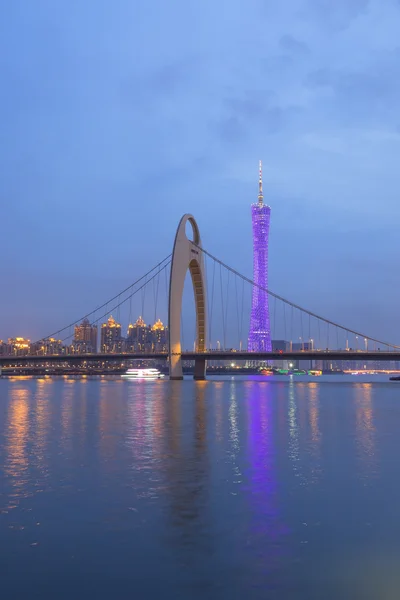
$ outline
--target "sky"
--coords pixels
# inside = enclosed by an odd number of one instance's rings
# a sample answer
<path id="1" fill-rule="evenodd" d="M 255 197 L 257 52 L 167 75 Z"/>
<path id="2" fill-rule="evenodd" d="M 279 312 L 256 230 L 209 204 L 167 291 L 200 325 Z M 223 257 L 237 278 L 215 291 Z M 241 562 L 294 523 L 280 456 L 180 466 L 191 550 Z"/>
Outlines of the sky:
<path id="1" fill-rule="evenodd" d="M 398 264 L 400 209 L 399 195 L 400 111 L 400 0 L 218 0 L 176 0 L 170 3 L 160 0 L 14 0 L 3 5 L 0 27 L 1 120 L 0 179 L 2 251 L 0 278 L 2 284 L 0 338 L 21 335 L 36 339 L 74 320 L 125 287 L 171 252 L 177 223 L 184 213 L 191 212 L 197 220 L 205 248 L 247 276 L 253 274 L 250 205 L 257 197 L 258 159 L 263 160 L 265 201 L 271 206 L 269 286 L 272 290 L 333 320 L 400 344 Z"/>

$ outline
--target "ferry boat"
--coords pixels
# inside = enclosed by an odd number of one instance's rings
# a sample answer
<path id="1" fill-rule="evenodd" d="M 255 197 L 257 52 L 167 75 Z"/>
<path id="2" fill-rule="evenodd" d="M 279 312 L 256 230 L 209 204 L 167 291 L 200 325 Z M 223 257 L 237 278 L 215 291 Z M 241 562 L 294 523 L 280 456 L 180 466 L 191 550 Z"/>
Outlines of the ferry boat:
<path id="1" fill-rule="evenodd" d="M 274 373 L 272 369 L 262 369 L 261 371 L 261 375 L 266 376 L 270 376 L 274 375 Z"/>
<path id="2" fill-rule="evenodd" d="M 121 375 L 122 378 L 133 379 L 144 379 L 149 380 L 160 379 L 166 377 L 159 370 L 152 368 L 132 368 L 127 370 L 127 372 Z"/>

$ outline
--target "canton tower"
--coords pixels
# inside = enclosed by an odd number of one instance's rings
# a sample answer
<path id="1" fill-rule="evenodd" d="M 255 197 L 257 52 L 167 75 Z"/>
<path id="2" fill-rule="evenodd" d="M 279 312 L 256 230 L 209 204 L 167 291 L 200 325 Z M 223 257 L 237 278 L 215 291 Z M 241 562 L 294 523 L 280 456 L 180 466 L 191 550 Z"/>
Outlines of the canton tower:
<path id="1" fill-rule="evenodd" d="M 248 339 L 248 351 L 253 352 L 264 351 L 268 352 L 272 351 L 269 310 L 269 300 L 267 291 L 268 287 L 268 241 L 271 209 L 268 205 L 264 204 L 262 184 L 262 164 L 260 160 L 259 167 L 259 185 L 258 202 L 251 205 L 252 219 L 253 245 L 253 279 L 256 285 L 253 286 L 252 295 L 252 305 L 249 334 Z"/>

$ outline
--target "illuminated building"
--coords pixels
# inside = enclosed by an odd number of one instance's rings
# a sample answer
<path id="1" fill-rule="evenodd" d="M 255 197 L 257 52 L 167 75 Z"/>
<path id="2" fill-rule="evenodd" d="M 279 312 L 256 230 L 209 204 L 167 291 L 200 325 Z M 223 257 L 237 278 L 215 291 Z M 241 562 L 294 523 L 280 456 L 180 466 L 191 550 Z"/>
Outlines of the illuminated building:
<path id="1" fill-rule="evenodd" d="M 7 355 L 15 355 L 19 356 L 29 354 L 30 350 L 31 343 L 29 339 L 26 339 L 22 337 L 18 337 L 14 338 L 9 338 L 7 345 Z"/>
<path id="2" fill-rule="evenodd" d="M 30 350 L 30 354 L 35 355 L 51 355 L 68 354 L 68 347 L 63 344 L 62 340 L 58 340 L 54 338 L 50 337 L 38 341 L 31 344 Z"/>
<path id="3" fill-rule="evenodd" d="M 126 341 L 126 347 L 129 352 L 147 353 L 156 352 L 168 352 L 168 327 L 164 326 L 159 318 L 152 326 L 146 325 L 142 317 L 139 317 L 135 323 L 128 326 L 128 329 Z"/>
<path id="4" fill-rule="evenodd" d="M 164 326 L 160 319 L 158 319 L 151 328 L 152 348 L 154 352 L 168 352 L 168 327 Z"/>
<path id="5" fill-rule="evenodd" d="M 97 325 L 91 325 L 88 319 L 84 319 L 80 325 L 76 325 L 74 329 L 74 339 L 72 344 L 74 352 L 84 353 L 87 352 L 91 352 L 95 353 L 97 350 Z"/>
<path id="6" fill-rule="evenodd" d="M 269 300 L 267 291 L 268 287 L 268 243 L 271 208 L 263 202 L 262 176 L 262 168 L 260 160 L 259 173 L 259 187 L 258 202 L 251 205 L 252 217 L 253 245 L 253 280 L 257 284 L 253 286 L 252 295 L 252 304 L 249 335 L 248 338 L 248 350 L 252 352 L 266 351 L 270 352 L 272 348 L 271 343 L 271 337 L 269 311 Z"/>
<path id="7" fill-rule="evenodd" d="M 102 353 L 122 352 L 124 349 L 124 341 L 121 335 L 121 325 L 115 321 L 115 320 L 111 315 L 107 322 L 102 324 L 101 329 L 101 347 L 100 349 Z"/>
<path id="8" fill-rule="evenodd" d="M 140 316 L 134 324 L 129 324 L 127 334 L 126 345 L 128 352 L 145 352 L 147 348 L 149 342 L 149 338 L 150 328 L 146 324 L 141 316 Z"/>

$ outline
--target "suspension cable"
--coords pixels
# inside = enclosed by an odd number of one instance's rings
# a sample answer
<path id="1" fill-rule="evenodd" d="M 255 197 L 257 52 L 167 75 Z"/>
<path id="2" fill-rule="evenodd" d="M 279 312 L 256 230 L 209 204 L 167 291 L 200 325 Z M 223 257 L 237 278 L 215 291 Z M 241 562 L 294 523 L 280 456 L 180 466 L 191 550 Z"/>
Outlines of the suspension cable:
<path id="1" fill-rule="evenodd" d="M 243 335 L 243 323 L 244 303 L 244 285 L 245 283 L 243 279 L 242 284 L 242 290 L 241 307 L 241 311 L 240 330 L 240 347 L 242 346 L 243 338 L 242 333 Z"/>
<path id="2" fill-rule="evenodd" d="M 126 288 L 90 312 L 67 325 L 61 328 L 49 335 L 40 339 L 39 341 L 58 336 L 60 333 L 73 326 L 78 322 L 82 321 L 92 315 L 106 306 L 107 306 L 107 310 L 105 314 L 108 314 L 108 304 L 109 304 L 131 289 L 139 283 L 154 271 L 158 268 L 166 261 L 171 258 L 172 254 L 170 254 L 166 257 L 151 269 L 148 272 Z M 115 310 L 115 306 L 111 311 Z M 99 317 L 98 321 L 102 317 Z M 120 303 L 118 306 L 123 303 Z M 165 264 L 163 268 L 166 266 Z"/>
<path id="3" fill-rule="evenodd" d="M 241 336 L 240 338 L 240 330 L 239 311 L 238 292 L 237 286 L 237 282 L 238 280 L 236 276 L 235 279 L 235 287 L 236 307 L 236 314 L 238 333 L 238 341 L 240 345 Z"/>
<path id="4" fill-rule="evenodd" d="M 222 315 L 223 335 L 223 343 L 224 343 L 223 348 L 225 351 L 225 342 L 226 338 L 225 327 L 225 313 L 224 300 L 223 291 L 222 276 L 222 272 L 221 263 L 220 266 L 220 287 L 221 295 L 222 311 Z"/>
<path id="5" fill-rule="evenodd" d="M 200 246 L 193 244 L 202 252 L 207 255 L 219 264 L 251 285 L 256 287 L 266 292 L 277 299 L 289 305 L 293 308 L 297 309 L 317 319 L 354 335 L 366 338 L 379 344 L 388 346 L 394 349 L 400 349 L 400 345 L 391 344 L 363 334 L 355 330 L 343 326 L 335 322 L 306 309 L 299 305 L 290 301 L 283 297 L 258 284 L 248 277 L 244 276 L 240 272 L 226 264 Z"/>
<path id="6" fill-rule="evenodd" d="M 214 292 L 215 276 L 215 272 L 216 264 L 214 260 L 213 265 L 212 288 L 211 299 L 211 307 L 209 315 L 209 332 L 208 339 L 210 345 L 212 342 L 212 320 L 213 316 L 214 298 Z M 211 349 L 211 344 L 210 347 Z"/>
<path id="7" fill-rule="evenodd" d="M 225 320 L 224 318 L 225 326 L 225 331 L 226 332 L 227 325 L 228 321 L 228 316 L 229 296 L 229 282 L 230 274 L 228 271 L 227 286 L 227 293 L 225 307 Z M 226 349 L 226 333 L 225 333 L 224 334 L 224 349 Z"/>
<path id="8" fill-rule="evenodd" d="M 155 273 L 151 277 L 148 281 L 145 281 L 138 289 L 134 291 L 128 296 L 118 304 L 113 306 L 108 312 L 108 310 L 100 316 L 97 319 L 94 323 L 99 323 L 97 322 L 106 317 L 109 312 L 114 312 L 118 308 L 128 301 L 131 297 L 137 293 L 142 290 L 142 288 L 155 279 L 163 270 L 167 268 L 171 261 L 169 261 Z M 73 333 L 71 333 L 60 341 L 62 342 L 72 337 Z M 73 322 L 72 324 L 60 331 L 70 328 L 75 324 Z M 45 339 L 47 338 L 42 338 Z"/>

